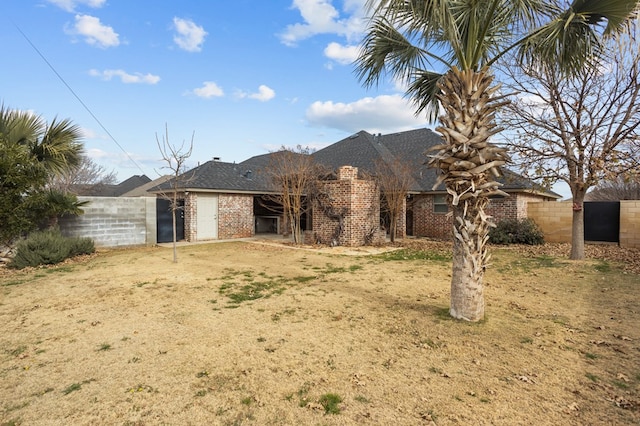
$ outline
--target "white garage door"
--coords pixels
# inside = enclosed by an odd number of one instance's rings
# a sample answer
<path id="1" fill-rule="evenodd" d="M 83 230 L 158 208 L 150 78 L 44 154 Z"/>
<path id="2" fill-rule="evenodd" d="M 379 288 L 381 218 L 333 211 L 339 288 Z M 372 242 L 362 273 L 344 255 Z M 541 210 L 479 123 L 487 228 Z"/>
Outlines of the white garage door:
<path id="1" fill-rule="evenodd" d="M 218 195 L 210 195 L 198 194 L 197 203 L 197 240 L 201 240 L 218 239 Z"/>

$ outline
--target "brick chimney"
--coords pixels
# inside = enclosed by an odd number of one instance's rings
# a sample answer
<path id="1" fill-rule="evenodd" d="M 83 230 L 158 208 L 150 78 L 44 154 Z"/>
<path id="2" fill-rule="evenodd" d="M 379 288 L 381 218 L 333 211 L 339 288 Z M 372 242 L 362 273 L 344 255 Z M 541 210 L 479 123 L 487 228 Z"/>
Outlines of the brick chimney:
<path id="1" fill-rule="evenodd" d="M 358 169 L 357 167 L 349 166 L 343 166 L 338 169 L 337 175 L 338 173 L 338 180 L 357 180 L 358 173 Z"/>

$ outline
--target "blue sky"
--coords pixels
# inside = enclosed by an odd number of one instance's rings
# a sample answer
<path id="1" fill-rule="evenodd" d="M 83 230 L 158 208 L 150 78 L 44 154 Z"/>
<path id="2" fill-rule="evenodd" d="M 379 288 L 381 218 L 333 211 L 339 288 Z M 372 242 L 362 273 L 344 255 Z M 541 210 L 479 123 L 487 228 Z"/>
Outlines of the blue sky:
<path id="1" fill-rule="evenodd" d="M 0 38 L 5 60 L 0 79 L 0 100 L 7 107 L 34 111 L 49 121 L 56 117 L 69 118 L 83 129 L 86 152 L 96 162 L 117 173 L 120 180 L 142 172 L 152 179 L 165 172 L 156 143 L 156 134 L 163 136 L 166 123 L 172 144 L 190 140 L 195 131 L 190 167 L 220 156 L 222 161 L 235 162 L 285 146 L 324 147 L 360 130 L 388 133 L 428 126 L 424 118 L 416 118 L 400 87 L 390 81 L 368 91 L 357 81 L 352 63 L 365 26 L 363 0 L 296 0 L 172 1 L 90 0 L 3 0 L 0 6 Z M 55 73 L 40 56 L 36 48 L 55 69 Z M 34 49 L 20 31 L 32 42 Z"/>

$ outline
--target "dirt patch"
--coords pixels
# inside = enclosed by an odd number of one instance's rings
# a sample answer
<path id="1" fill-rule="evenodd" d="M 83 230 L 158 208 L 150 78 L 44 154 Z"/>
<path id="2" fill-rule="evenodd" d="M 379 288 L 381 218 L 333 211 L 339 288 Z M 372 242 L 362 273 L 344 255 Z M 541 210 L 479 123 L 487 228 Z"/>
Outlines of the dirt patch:
<path id="1" fill-rule="evenodd" d="M 486 274 L 487 320 L 477 325 L 451 321 L 447 313 L 451 264 L 448 244 L 410 241 L 412 248 L 400 247 L 390 252 L 346 253 L 331 249 L 318 251 L 244 242 L 179 247 L 179 263 L 173 264 L 171 248 L 147 248 L 104 252 L 81 261 L 0 276 L 0 423 L 19 424 L 373 424 L 579 425 L 639 424 L 640 406 L 640 277 L 617 263 L 621 258 L 571 262 L 551 252 L 495 248 L 493 264 Z"/>

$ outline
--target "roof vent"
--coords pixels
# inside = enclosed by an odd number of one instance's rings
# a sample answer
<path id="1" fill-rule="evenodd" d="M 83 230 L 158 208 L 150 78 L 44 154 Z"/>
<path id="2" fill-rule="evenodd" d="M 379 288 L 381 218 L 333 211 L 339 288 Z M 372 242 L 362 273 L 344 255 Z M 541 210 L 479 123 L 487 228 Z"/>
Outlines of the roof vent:
<path id="1" fill-rule="evenodd" d="M 217 162 L 221 160 L 221 157 L 213 157 L 213 161 Z"/>
<path id="2" fill-rule="evenodd" d="M 251 179 L 252 175 L 252 171 L 251 170 L 247 170 L 243 175 L 245 178 L 250 179 Z"/>

